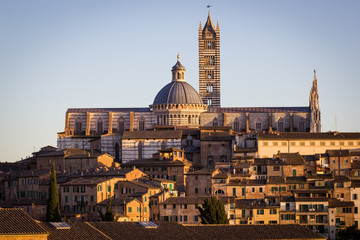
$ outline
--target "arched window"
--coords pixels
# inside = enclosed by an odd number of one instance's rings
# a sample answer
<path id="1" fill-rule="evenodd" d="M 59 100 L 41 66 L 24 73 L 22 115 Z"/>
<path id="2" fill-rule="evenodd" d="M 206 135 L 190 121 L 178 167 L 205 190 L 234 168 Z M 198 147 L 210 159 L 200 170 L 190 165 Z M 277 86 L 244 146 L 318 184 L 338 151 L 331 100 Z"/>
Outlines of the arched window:
<path id="1" fill-rule="evenodd" d="M 278 126 L 277 131 L 282 132 L 284 131 L 284 122 L 282 121 L 278 121 Z"/>
<path id="2" fill-rule="evenodd" d="M 217 195 L 221 195 L 225 194 L 223 190 L 220 189 L 216 191 L 215 194 Z"/>
<path id="3" fill-rule="evenodd" d="M 257 119 L 255 123 L 255 130 L 256 132 L 261 131 L 262 131 L 261 120 L 262 119 Z"/>
<path id="4" fill-rule="evenodd" d="M 143 142 L 140 141 L 138 144 L 138 159 L 143 159 Z"/>
<path id="5" fill-rule="evenodd" d="M 184 79 L 184 71 L 181 75 L 181 78 Z"/>
<path id="6" fill-rule="evenodd" d="M 103 132 L 103 122 L 101 118 L 99 118 L 97 122 L 97 132 L 98 134 L 102 134 Z"/>
<path id="7" fill-rule="evenodd" d="M 178 72 L 177 75 L 177 79 L 180 79 L 180 72 Z"/>
<path id="8" fill-rule="evenodd" d="M 145 129 L 145 121 L 144 117 L 140 117 L 138 121 L 138 130 L 140 131 L 144 131 Z"/>
<path id="9" fill-rule="evenodd" d="M 115 160 L 118 161 L 120 160 L 120 146 L 118 142 L 116 143 L 115 144 L 115 148 L 114 146 L 115 150 L 114 148 L 115 152 Z"/>
<path id="10" fill-rule="evenodd" d="M 81 134 L 82 128 L 81 124 L 81 120 L 80 118 L 76 118 L 75 123 L 75 134 Z"/>
<path id="11" fill-rule="evenodd" d="M 174 116 L 170 115 L 169 125 L 173 125 L 173 117 Z"/>
<path id="12" fill-rule="evenodd" d="M 124 132 L 125 128 L 125 119 L 122 117 L 121 116 L 118 120 L 118 132 L 122 134 Z"/>
<path id="13" fill-rule="evenodd" d="M 77 143 L 74 145 L 74 148 L 78 149 L 79 147 Z"/>
<path id="14" fill-rule="evenodd" d="M 207 99 L 207 105 L 211 106 L 212 104 L 212 99 L 208 98 L 210 99 Z"/>
<path id="15" fill-rule="evenodd" d="M 188 118 L 188 124 L 191 124 L 191 115 L 189 115 Z"/>
<path id="16" fill-rule="evenodd" d="M 236 132 L 240 132 L 240 122 L 238 118 L 237 117 L 234 121 L 234 131 Z"/>
<path id="17" fill-rule="evenodd" d="M 215 118 L 213 120 L 213 126 L 218 126 L 218 120 L 219 119 Z"/>

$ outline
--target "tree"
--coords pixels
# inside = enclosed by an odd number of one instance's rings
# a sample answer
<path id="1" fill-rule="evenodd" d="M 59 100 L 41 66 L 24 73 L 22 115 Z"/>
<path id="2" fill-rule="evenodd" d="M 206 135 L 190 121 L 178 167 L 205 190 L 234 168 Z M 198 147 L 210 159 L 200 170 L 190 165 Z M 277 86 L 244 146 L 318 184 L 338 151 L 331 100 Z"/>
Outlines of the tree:
<path id="1" fill-rule="evenodd" d="M 105 215 L 104 213 L 103 215 L 101 211 L 99 211 L 101 220 L 104 221 L 117 221 L 118 218 L 116 217 L 115 216 L 112 210 L 111 204 L 112 200 L 113 199 L 109 199 L 109 202 L 107 204 Z"/>
<path id="2" fill-rule="evenodd" d="M 46 221 L 51 222 L 60 222 L 61 220 L 60 207 L 58 191 L 56 176 L 55 164 L 53 161 L 50 177 L 49 196 L 48 200 L 47 207 Z"/>
<path id="3" fill-rule="evenodd" d="M 351 226 L 353 227 L 349 227 L 344 230 L 339 231 L 337 235 L 337 239 L 340 240 L 353 240 L 360 239 L 360 230 L 358 230 L 356 226 Z"/>
<path id="4" fill-rule="evenodd" d="M 199 207 L 197 208 L 200 212 L 200 217 L 202 221 L 202 224 L 229 224 L 229 220 L 227 217 L 223 203 L 215 197 L 211 197 L 204 200 L 204 203 L 203 208 Z"/>

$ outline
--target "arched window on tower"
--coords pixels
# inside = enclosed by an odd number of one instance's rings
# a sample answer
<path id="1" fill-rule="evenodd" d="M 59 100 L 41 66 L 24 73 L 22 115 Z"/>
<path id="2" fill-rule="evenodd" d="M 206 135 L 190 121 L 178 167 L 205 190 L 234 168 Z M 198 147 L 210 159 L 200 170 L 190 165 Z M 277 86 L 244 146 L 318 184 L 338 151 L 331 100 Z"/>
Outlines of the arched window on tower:
<path id="1" fill-rule="evenodd" d="M 115 160 L 118 161 L 120 160 L 120 146 L 118 142 L 116 142 L 115 145 L 114 149 L 115 151 Z"/>
<path id="2" fill-rule="evenodd" d="M 219 119 L 215 118 L 213 120 L 213 126 L 218 126 L 218 120 Z"/>
<path id="3" fill-rule="evenodd" d="M 181 77 L 180 72 L 178 72 L 177 75 L 177 79 L 180 79 Z"/>
<path id="4" fill-rule="evenodd" d="M 181 79 L 184 79 L 184 73 L 185 72 L 181 73 Z"/>
<path id="5" fill-rule="evenodd" d="M 277 131 L 280 132 L 284 132 L 284 122 L 282 121 L 278 121 L 278 126 Z"/>
<path id="6" fill-rule="evenodd" d="M 138 159 L 143 159 L 143 146 L 144 148 L 143 142 L 140 141 L 138 144 Z"/>
<path id="7" fill-rule="evenodd" d="M 255 123 L 255 131 L 258 132 L 262 131 L 261 119 L 257 119 Z"/>
<path id="8" fill-rule="evenodd" d="M 118 131 L 120 134 L 124 134 L 123 133 L 125 129 L 125 119 L 122 117 L 121 116 L 118 120 Z"/>
<path id="9" fill-rule="evenodd" d="M 240 132 L 240 122 L 238 118 L 237 117 L 234 121 L 234 131 L 236 132 Z"/>
<path id="10" fill-rule="evenodd" d="M 100 117 L 97 121 L 97 133 L 99 134 L 103 134 L 103 121 Z"/>
<path id="11" fill-rule="evenodd" d="M 211 84 L 207 84 L 207 92 L 211 93 L 212 91 L 213 93 L 213 85 Z"/>
<path id="12" fill-rule="evenodd" d="M 212 104 L 212 99 L 208 98 L 210 99 L 207 99 L 207 105 L 211 106 Z"/>
<path id="13" fill-rule="evenodd" d="M 145 129 L 145 121 L 144 117 L 140 117 L 138 121 L 138 130 L 140 131 L 144 131 Z"/>
<path id="14" fill-rule="evenodd" d="M 75 123 L 75 134 L 81 134 L 82 128 L 81 130 L 82 126 L 81 124 L 81 120 L 80 118 L 76 118 Z"/>

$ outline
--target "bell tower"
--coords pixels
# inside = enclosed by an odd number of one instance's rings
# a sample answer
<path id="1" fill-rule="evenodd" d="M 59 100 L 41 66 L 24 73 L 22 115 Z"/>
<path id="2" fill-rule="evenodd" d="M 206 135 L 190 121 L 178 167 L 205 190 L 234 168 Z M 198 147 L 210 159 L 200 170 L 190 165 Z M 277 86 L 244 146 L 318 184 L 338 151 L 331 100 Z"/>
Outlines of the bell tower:
<path id="1" fill-rule="evenodd" d="M 207 104 L 209 106 L 213 106 L 220 107 L 220 30 L 218 22 L 216 28 L 215 28 L 211 18 L 210 11 L 209 12 L 208 17 L 203 29 L 200 21 L 199 32 L 199 94 L 202 100 L 203 104 Z"/>

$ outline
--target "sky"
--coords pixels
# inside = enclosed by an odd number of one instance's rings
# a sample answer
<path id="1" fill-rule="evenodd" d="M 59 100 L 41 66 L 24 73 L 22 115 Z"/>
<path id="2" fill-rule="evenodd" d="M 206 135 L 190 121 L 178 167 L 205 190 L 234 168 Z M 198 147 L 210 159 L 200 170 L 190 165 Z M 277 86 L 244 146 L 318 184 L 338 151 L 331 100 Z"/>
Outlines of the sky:
<path id="1" fill-rule="evenodd" d="M 40 0 L 0 0 L 0 162 L 13 162 L 25 157 L 47 145 L 56 146 L 57 133 L 64 131 L 66 108 L 127 107 L 148 107 L 160 89 L 171 81 L 171 68 L 176 62 L 176 55 L 180 53 L 180 60 L 187 70 L 185 78 L 198 91 L 198 30 L 200 21 L 205 24 L 209 10 L 206 6 L 210 4 L 212 20 L 220 24 L 221 58 L 221 106 L 226 107 L 252 107 L 307 106 L 313 78 L 313 69 L 317 70 L 319 97 L 322 121 L 322 131 L 360 131 L 359 119 L 360 59 L 360 0 L 339 1 L 331 0 L 255 0 L 219 1 L 189 0 L 175 1 L 69 0 L 56 1 Z"/>

